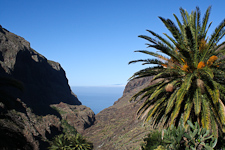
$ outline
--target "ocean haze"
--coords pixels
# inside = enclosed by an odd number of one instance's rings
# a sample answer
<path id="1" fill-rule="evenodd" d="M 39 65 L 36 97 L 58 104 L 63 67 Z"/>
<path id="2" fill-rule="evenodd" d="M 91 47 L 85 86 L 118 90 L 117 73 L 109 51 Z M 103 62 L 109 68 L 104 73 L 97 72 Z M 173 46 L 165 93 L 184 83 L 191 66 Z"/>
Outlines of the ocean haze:
<path id="1" fill-rule="evenodd" d="M 71 87 L 73 92 L 77 95 L 78 98 L 82 103 L 84 105 L 91 108 L 94 112 L 96 114 L 98 113 L 104 109 L 109 107 L 113 105 L 113 103 L 119 99 L 121 97 L 122 97 L 125 86 L 119 86 L 113 85 L 115 86 L 75 86 Z"/>

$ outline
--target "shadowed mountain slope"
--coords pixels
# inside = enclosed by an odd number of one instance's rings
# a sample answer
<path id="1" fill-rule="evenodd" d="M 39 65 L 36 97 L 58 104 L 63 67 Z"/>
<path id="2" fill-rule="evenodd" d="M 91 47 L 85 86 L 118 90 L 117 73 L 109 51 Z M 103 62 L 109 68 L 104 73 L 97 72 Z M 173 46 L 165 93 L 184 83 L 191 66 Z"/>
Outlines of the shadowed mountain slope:
<path id="1" fill-rule="evenodd" d="M 66 104 L 80 105 L 81 103 L 73 93 L 68 85 L 68 81 L 66 77 L 65 72 L 59 63 L 48 60 L 43 56 L 34 50 L 30 47 L 30 43 L 23 38 L 16 35 L 10 32 L 3 28 L 0 28 L 0 64 L 2 68 L 0 74 L 3 75 L 7 75 L 16 79 L 24 83 L 24 92 L 21 98 L 24 103 L 33 110 L 34 113 L 39 115 L 54 114 L 54 110 L 49 107 L 50 104 L 57 104 L 61 102 L 68 103 Z"/>
<path id="2" fill-rule="evenodd" d="M 0 149 L 10 150 L 12 149 L 35 150 L 46 150 L 49 145 L 49 141 L 56 135 L 63 133 L 63 128 L 65 127 L 62 122 L 66 122 L 70 125 L 76 128 L 79 133 L 93 124 L 95 120 L 95 114 L 90 108 L 83 106 L 76 96 L 71 90 L 66 77 L 65 72 L 58 62 L 48 60 L 30 47 L 30 43 L 23 38 L 14 34 L 3 28 L 0 26 L 0 134 Z M 13 86 L 14 82 L 17 84 L 22 83 L 23 87 L 22 91 Z"/>

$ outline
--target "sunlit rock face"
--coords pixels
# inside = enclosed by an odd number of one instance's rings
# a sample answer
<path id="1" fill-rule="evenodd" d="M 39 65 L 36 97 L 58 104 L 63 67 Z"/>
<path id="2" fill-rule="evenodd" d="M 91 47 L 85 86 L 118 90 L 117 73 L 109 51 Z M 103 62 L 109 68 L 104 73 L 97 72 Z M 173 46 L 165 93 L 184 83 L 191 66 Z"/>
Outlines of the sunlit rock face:
<path id="1" fill-rule="evenodd" d="M 94 146 L 94 150 L 113 150 L 132 149 L 130 150 L 136 149 L 140 149 L 140 145 L 143 141 L 143 137 L 149 133 L 152 128 L 151 124 L 143 124 L 144 122 L 142 118 L 138 119 L 136 113 L 143 101 L 137 103 L 129 101 L 134 94 L 146 87 L 152 84 L 152 77 L 145 77 L 147 78 L 136 79 L 128 82 L 124 90 L 122 97 L 116 101 L 115 99 L 114 105 L 101 111 L 101 112 L 96 115 L 95 120 L 96 118 L 95 124 L 85 130 L 84 131 L 84 135 L 87 137 L 89 141 L 93 142 Z"/>

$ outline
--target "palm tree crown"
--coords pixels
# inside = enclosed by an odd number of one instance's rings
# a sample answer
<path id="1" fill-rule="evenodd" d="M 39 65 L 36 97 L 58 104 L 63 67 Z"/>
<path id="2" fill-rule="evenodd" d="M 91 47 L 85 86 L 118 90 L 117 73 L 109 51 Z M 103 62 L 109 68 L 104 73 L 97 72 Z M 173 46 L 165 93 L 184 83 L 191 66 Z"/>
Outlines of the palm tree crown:
<path id="1" fill-rule="evenodd" d="M 200 18 L 200 11 L 198 6 L 195 11 L 192 11 L 190 15 L 186 10 L 180 8 L 182 23 L 175 14 L 174 16 L 178 25 L 177 27 L 170 19 L 159 18 L 169 30 L 172 36 L 164 33 L 166 39 L 152 31 L 146 30 L 153 36 L 151 37 L 143 35 L 138 36 L 150 42 L 147 47 L 154 48 L 160 52 L 158 53 L 145 50 L 140 50 L 136 51 L 156 57 L 153 59 L 143 59 L 131 61 L 130 63 L 142 62 L 143 65 L 150 64 L 150 67 L 136 72 L 130 79 L 135 79 L 150 76 L 154 76 L 151 84 L 150 85 L 133 96 L 131 100 L 135 100 L 141 95 L 140 99 L 145 101 L 138 111 L 140 115 L 148 112 L 146 119 L 148 121 L 152 121 L 155 126 L 162 124 L 166 126 L 173 124 L 177 126 L 181 118 L 186 125 L 187 120 L 198 121 L 201 126 L 211 130 L 216 135 L 225 131 L 225 88 L 224 55 L 225 50 L 224 46 L 225 42 L 219 43 L 225 33 L 224 27 L 225 25 L 225 20 L 223 20 L 209 37 L 207 35 L 208 30 L 212 23 L 208 23 L 211 6 L 207 9 L 201 23 Z"/>

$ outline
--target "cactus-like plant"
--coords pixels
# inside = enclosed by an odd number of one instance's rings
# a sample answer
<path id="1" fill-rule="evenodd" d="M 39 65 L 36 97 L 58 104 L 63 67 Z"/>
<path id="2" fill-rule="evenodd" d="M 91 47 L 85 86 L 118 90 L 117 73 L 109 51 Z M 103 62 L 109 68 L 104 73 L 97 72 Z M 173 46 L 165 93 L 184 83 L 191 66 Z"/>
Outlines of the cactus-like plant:
<path id="1" fill-rule="evenodd" d="M 176 128 L 173 124 L 170 128 L 166 129 L 164 129 L 163 143 L 164 141 L 167 145 L 167 149 L 172 150 L 185 148 L 185 143 L 184 138 L 183 138 L 185 133 L 185 129 L 183 125 L 182 123 L 181 125 Z"/>
<path id="2" fill-rule="evenodd" d="M 153 148 L 159 149 L 163 149 L 164 148 L 168 150 L 213 150 L 215 147 L 217 143 L 217 138 L 213 136 L 210 132 L 210 131 L 205 128 L 201 128 L 199 124 L 196 121 L 194 124 L 190 121 L 188 119 L 187 123 L 188 123 L 186 127 L 182 121 L 180 122 L 178 128 L 173 125 L 172 125 L 168 128 L 163 130 L 164 133 L 162 137 L 162 141 L 157 145 L 156 146 L 157 142 L 154 142 L 150 135 L 144 140 L 147 142 L 146 145 L 142 146 L 142 150 L 149 150 Z M 150 148 L 149 144 L 150 145 L 152 146 Z"/>
<path id="3" fill-rule="evenodd" d="M 196 150 L 202 149 L 211 150 L 216 146 L 217 142 L 217 138 L 210 134 L 210 131 L 205 128 L 200 128 L 199 124 L 196 121 L 194 125 L 191 121 L 188 120 L 187 122 L 189 126 L 188 127 L 188 132 L 183 135 L 187 138 L 187 147 L 188 145 L 189 149 Z"/>

